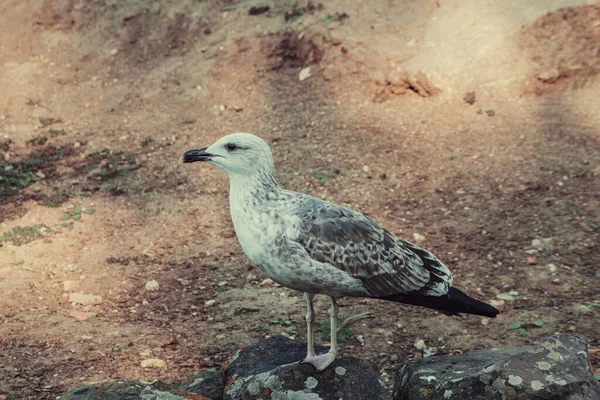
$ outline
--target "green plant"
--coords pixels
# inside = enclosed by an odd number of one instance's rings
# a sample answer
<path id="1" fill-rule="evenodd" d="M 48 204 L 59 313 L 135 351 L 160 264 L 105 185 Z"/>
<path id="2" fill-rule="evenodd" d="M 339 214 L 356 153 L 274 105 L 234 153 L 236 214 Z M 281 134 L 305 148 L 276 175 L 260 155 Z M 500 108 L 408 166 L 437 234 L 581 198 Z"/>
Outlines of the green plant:
<path id="1" fill-rule="evenodd" d="M 12 230 L 5 232 L 0 238 L 0 243 L 5 242 L 12 241 L 14 245 L 19 246 L 29 243 L 37 239 L 44 238 L 48 233 L 53 232 L 49 227 L 43 224 L 39 224 L 35 225 L 29 226 L 24 227 L 18 226 L 12 228 Z"/>
<path id="2" fill-rule="evenodd" d="M 590 309 L 594 308 L 595 307 L 600 307 L 600 303 L 598 302 L 591 302 L 593 303 L 586 304 L 586 307 Z"/>
<path id="3" fill-rule="evenodd" d="M 297 322 L 296 321 L 295 317 L 285 315 L 278 318 L 272 319 L 270 322 L 274 324 L 277 324 L 289 326 L 293 323 Z"/>
<path id="4" fill-rule="evenodd" d="M 518 329 L 520 334 L 523 335 L 527 334 L 527 328 L 530 327 L 539 327 L 543 326 L 543 322 L 539 320 L 531 320 L 530 322 L 528 318 L 524 318 L 522 322 L 520 321 L 512 323 L 508 326 L 509 329 L 514 330 Z"/>
<path id="5" fill-rule="evenodd" d="M 262 330 L 260 331 L 266 332 L 267 330 L 266 326 L 264 324 L 260 323 L 256 323 L 252 326 L 252 330 Z"/>
<path id="6" fill-rule="evenodd" d="M 315 331 L 321 333 L 323 340 L 327 341 L 331 340 L 331 332 L 330 323 L 331 322 L 327 321 L 320 320 L 315 323 Z M 337 333 L 337 338 L 339 342 L 344 343 L 348 341 L 352 337 L 354 333 L 347 326 L 343 326 Z M 338 320 L 342 321 L 347 319 L 349 315 L 340 314 Z"/>
<path id="7" fill-rule="evenodd" d="M 487 109 L 489 110 L 486 110 L 486 114 L 490 117 L 494 116 L 495 115 L 495 111 L 491 109 Z"/>
<path id="8" fill-rule="evenodd" d="M 345 176 L 347 172 L 343 169 L 339 170 L 334 170 L 332 165 L 328 165 L 324 171 L 318 170 L 320 169 L 315 170 L 315 176 L 316 178 L 321 180 L 322 183 L 326 183 L 328 179 L 333 177 L 338 174 L 344 176 Z"/>
<path id="9" fill-rule="evenodd" d="M 333 15 L 329 14 L 325 16 L 323 16 L 319 19 L 322 21 L 326 24 L 328 24 L 334 21 L 343 21 L 344 19 L 349 18 L 349 15 L 343 12 L 341 14 L 337 12 Z"/>
<path id="10" fill-rule="evenodd" d="M 123 349 L 123 345 L 122 345 L 118 343 L 113 346 L 112 351 L 117 352 L 122 350 Z"/>
<path id="11" fill-rule="evenodd" d="M 82 213 L 90 215 L 94 214 L 96 210 L 91 208 L 87 209 L 82 209 L 80 205 L 76 204 L 74 208 L 70 209 L 64 214 L 60 217 L 59 218 L 60 221 L 65 221 L 71 219 L 76 220 L 80 220 L 82 215 Z"/>
<path id="12" fill-rule="evenodd" d="M 483 110 L 482 108 L 478 108 L 476 112 L 478 114 L 483 114 Z"/>
<path id="13" fill-rule="evenodd" d="M 61 129 L 59 130 L 50 128 L 47 133 L 51 136 L 49 137 L 55 137 L 65 135 L 66 133 L 65 129 Z"/>

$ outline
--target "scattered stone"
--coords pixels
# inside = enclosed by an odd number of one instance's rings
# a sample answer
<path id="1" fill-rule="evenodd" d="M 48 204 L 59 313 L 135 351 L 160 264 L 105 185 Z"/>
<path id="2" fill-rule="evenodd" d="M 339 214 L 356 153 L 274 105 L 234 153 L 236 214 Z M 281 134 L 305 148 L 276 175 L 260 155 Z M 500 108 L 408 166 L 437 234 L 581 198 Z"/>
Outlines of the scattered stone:
<path id="1" fill-rule="evenodd" d="M 160 359 L 154 358 L 152 359 L 146 359 L 141 362 L 141 366 L 144 368 L 152 367 L 157 368 L 162 368 L 166 366 L 166 362 Z"/>
<path id="2" fill-rule="evenodd" d="M 392 399 L 423 399 L 426 392 L 428 400 L 454 399 L 544 399 L 551 400 L 574 399 L 600 399 L 600 386 L 588 369 L 586 338 L 582 335 L 566 334 L 559 334 L 546 339 L 537 345 L 499 350 L 477 350 L 458 356 L 443 356 L 408 360 L 398 369 Z"/>
<path id="3" fill-rule="evenodd" d="M 581 304 L 576 304 L 572 306 L 573 311 L 578 314 L 587 314 L 592 312 L 593 310 L 585 305 Z"/>
<path id="4" fill-rule="evenodd" d="M 476 99 L 476 92 L 467 92 L 464 98 L 463 97 L 464 101 L 471 105 L 472 105 L 475 103 Z"/>
<path id="5" fill-rule="evenodd" d="M 77 320 L 84 321 L 89 319 L 90 317 L 95 316 L 95 313 L 86 312 L 78 311 L 71 311 L 68 315 L 68 317 L 73 318 Z"/>
<path id="6" fill-rule="evenodd" d="M 508 293 L 509 295 L 514 296 L 518 296 L 519 292 L 514 290 L 510 290 Z"/>
<path id="7" fill-rule="evenodd" d="M 424 236 L 418 233 L 413 233 L 413 240 L 414 238 L 415 242 L 420 243 L 424 242 L 427 239 Z"/>
<path id="8" fill-rule="evenodd" d="M 69 292 L 73 290 L 76 286 L 77 285 L 77 281 L 72 281 L 68 280 L 63 282 L 64 290 L 65 292 Z"/>
<path id="9" fill-rule="evenodd" d="M 322 70 L 322 75 L 321 73 L 322 78 L 326 81 L 331 81 L 336 79 L 340 77 L 341 75 L 340 71 L 334 67 L 332 66 L 328 66 Z"/>
<path id="10" fill-rule="evenodd" d="M 260 286 L 272 285 L 275 282 L 271 279 L 269 278 L 267 278 L 262 281 L 261 280 Z"/>
<path id="11" fill-rule="evenodd" d="M 536 259 L 534 257 L 528 256 L 527 258 L 526 256 L 526 261 L 527 265 L 535 265 L 536 263 Z"/>
<path id="12" fill-rule="evenodd" d="M 158 290 L 160 286 L 158 282 L 155 280 L 149 280 L 145 285 L 145 289 L 148 291 L 154 291 Z"/>
<path id="13" fill-rule="evenodd" d="M 548 264 L 547 266 L 550 273 L 556 273 L 557 269 L 557 266 L 553 264 Z"/>
<path id="14" fill-rule="evenodd" d="M 426 345 L 423 339 L 417 339 L 419 340 L 415 341 L 414 346 L 417 350 L 423 350 L 426 346 Z"/>
<path id="15" fill-rule="evenodd" d="M 210 300 L 205 301 L 205 305 L 210 306 L 212 306 L 216 304 L 216 300 L 212 299 Z"/>
<path id="16" fill-rule="evenodd" d="M 368 173 L 370 170 L 369 166 L 366 165 L 362 167 L 363 172 Z"/>
<path id="17" fill-rule="evenodd" d="M 310 71 L 310 67 L 304 67 L 299 73 L 299 81 L 302 81 L 310 77 L 311 75 Z"/>
<path id="18" fill-rule="evenodd" d="M 530 255 L 534 255 L 538 253 L 539 251 L 536 249 L 527 249 L 529 250 L 525 250 L 525 254 Z"/>
<path id="19" fill-rule="evenodd" d="M 538 75 L 538 79 L 543 82 L 548 83 L 552 83 L 556 81 L 560 76 L 560 74 L 557 68 L 549 68 L 549 69 L 541 71 Z"/>
<path id="20" fill-rule="evenodd" d="M 489 301 L 489 304 L 496 308 L 503 307 L 505 304 L 505 300 L 493 300 L 493 299 Z M 514 300 L 511 296 L 511 301 Z"/>
<path id="21" fill-rule="evenodd" d="M 102 304 L 102 297 L 98 295 L 85 294 L 77 293 L 69 293 L 69 301 L 73 303 L 84 305 L 95 305 Z"/>
<path id="22" fill-rule="evenodd" d="M 551 238 L 543 238 L 541 239 L 533 239 L 532 242 L 532 247 L 539 249 L 551 249 L 553 246 L 553 239 Z"/>
<path id="23" fill-rule="evenodd" d="M 501 300 L 509 301 L 513 301 L 515 300 L 514 296 L 513 296 L 508 293 L 499 293 L 501 294 L 497 294 L 496 297 L 497 298 Z"/>
<path id="24" fill-rule="evenodd" d="M 275 336 L 246 347 L 230 357 L 228 365 L 223 371 L 223 381 L 228 382 L 222 399 L 251 400 L 264 398 L 273 399 L 330 399 L 359 400 L 368 399 L 373 400 L 388 399 L 388 393 L 370 364 L 352 357 L 343 357 L 336 359 L 334 363 L 323 371 L 317 372 L 312 365 L 298 363 L 306 356 L 306 344 L 289 340 L 282 336 Z M 315 345 L 316 354 L 321 354 L 327 351 L 326 347 Z"/>

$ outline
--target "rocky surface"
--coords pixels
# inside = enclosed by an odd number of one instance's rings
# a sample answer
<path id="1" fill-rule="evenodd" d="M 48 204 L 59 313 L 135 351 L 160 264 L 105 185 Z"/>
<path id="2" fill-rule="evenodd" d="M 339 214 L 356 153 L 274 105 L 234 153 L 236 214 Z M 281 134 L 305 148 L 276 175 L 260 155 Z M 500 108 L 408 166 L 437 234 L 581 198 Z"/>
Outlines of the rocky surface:
<path id="1" fill-rule="evenodd" d="M 389 398 L 386 388 L 380 381 L 377 372 L 367 363 L 353 357 L 343 357 L 338 359 L 324 371 L 318 372 L 310 365 L 297 363 L 305 357 L 306 344 L 292 341 L 281 336 L 276 336 L 247 347 L 232 356 L 228 365 L 223 372 L 226 383 L 224 399 L 254 399 L 258 398 L 281 399 L 339 399 L 352 400 L 371 399 L 376 400 Z M 315 351 L 320 354 L 328 349 L 321 346 L 315 346 Z"/>
<path id="2" fill-rule="evenodd" d="M 390 399 L 388 391 L 371 365 L 354 357 L 341 357 L 324 371 L 318 372 L 310 365 L 298 363 L 305 357 L 306 344 L 293 341 L 282 336 L 275 336 L 245 347 L 231 356 L 221 371 L 210 371 L 194 375 L 178 386 L 159 381 L 148 383 L 131 380 L 121 380 L 71 389 L 61 400 L 96 400 L 105 399 L 144 400 L 211 399 L 246 400 L 257 399 L 290 400 L 360 400 L 364 399 L 377 400 Z M 403 364 L 397 372 L 393 398 L 398 400 L 427 399 L 465 399 L 478 400 L 498 399 L 591 400 L 600 399 L 600 385 L 589 372 L 586 339 L 583 335 L 559 334 L 551 337 L 534 346 L 496 350 L 477 350 L 458 356 L 446 356 L 412 359 Z M 328 350 L 322 346 L 316 346 L 317 354 Z"/>
<path id="3" fill-rule="evenodd" d="M 397 371 L 393 399 L 474 399 L 543 399 L 547 400 L 576 399 L 600 399 L 600 385 L 590 373 L 588 366 L 586 338 L 582 335 L 560 334 L 551 337 L 534 346 L 497 350 L 482 350 L 474 351 L 458 356 L 444 356 L 409 360 Z"/>

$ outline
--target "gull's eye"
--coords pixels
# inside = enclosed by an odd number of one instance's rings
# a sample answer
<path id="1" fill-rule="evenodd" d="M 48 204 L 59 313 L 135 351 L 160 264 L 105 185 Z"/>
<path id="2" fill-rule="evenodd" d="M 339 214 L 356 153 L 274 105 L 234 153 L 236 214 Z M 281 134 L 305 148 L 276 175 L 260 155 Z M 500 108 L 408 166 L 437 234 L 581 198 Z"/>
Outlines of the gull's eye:
<path id="1" fill-rule="evenodd" d="M 227 143 L 225 146 L 225 148 L 229 151 L 233 151 L 237 149 L 238 148 L 236 144 L 234 143 Z"/>

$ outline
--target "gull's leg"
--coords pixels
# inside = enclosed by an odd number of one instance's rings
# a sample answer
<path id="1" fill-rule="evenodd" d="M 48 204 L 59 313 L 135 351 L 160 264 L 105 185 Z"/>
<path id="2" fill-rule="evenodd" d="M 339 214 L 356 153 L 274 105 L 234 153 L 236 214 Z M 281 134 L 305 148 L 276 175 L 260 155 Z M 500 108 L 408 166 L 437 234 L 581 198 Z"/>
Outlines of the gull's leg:
<path id="1" fill-rule="evenodd" d="M 338 306 L 334 297 L 331 297 L 331 306 L 329 309 L 330 322 L 331 340 L 331 346 L 329 352 L 325 354 L 311 356 L 306 358 L 302 363 L 308 363 L 314 366 L 318 371 L 322 371 L 332 363 L 333 363 L 337 355 L 337 337 L 338 315 Z"/>
<path id="2" fill-rule="evenodd" d="M 335 297 L 331 297 L 331 305 L 328 311 L 329 312 L 330 320 L 331 344 L 329 353 L 333 353 L 333 360 L 337 355 L 338 349 L 337 342 L 338 322 L 339 308 L 337 303 Z"/>
<path id="3" fill-rule="evenodd" d="M 306 292 L 305 296 L 307 304 L 307 312 L 306 316 L 307 328 L 307 354 L 306 359 L 317 356 L 314 350 L 314 325 L 315 319 L 314 308 L 313 304 L 314 294 Z"/>

